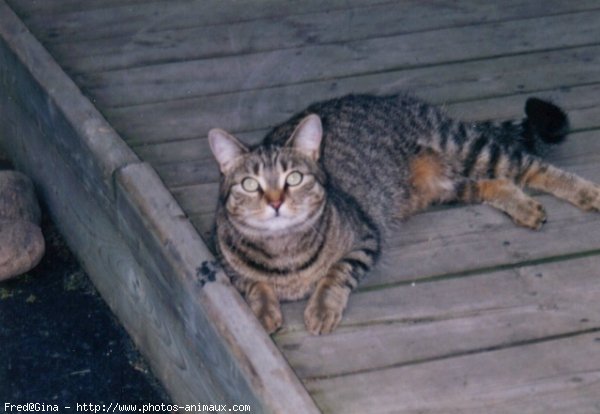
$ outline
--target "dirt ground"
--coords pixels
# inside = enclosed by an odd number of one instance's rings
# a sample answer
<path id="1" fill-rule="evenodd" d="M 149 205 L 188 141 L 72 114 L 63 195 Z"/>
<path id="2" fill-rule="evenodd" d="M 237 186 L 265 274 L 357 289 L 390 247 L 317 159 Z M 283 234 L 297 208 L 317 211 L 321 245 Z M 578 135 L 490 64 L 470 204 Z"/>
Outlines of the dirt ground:
<path id="1" fill-rule="evenodd" d="M 54 226 L 46 216 L 42 225 L 46 243 L 46 253 L 40 264 L 32 271 L 15 279 L 0 283 L 0 408 L 4 409 L 5 403 L 19 404 L 34 403 L 66 405 L 83 404 L 138 403 L 169 403 L 168 397 L 151 373 L 124 330 L 103 301 Z"/>

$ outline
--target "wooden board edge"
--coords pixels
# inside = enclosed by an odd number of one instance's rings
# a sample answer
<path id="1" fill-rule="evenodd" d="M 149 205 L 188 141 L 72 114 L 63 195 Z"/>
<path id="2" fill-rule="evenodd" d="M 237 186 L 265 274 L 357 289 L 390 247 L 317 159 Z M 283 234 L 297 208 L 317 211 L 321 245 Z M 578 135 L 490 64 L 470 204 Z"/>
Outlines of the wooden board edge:
<path id="1" fill-rule="evenodd" d="M 188 381 L 196 387 L 204 386 L 205 392 L 200 397 L 207 396 L 217 403 L 224 398 L 209 385 L 192 377 L 196 367 L 190 365 L 190 359 L 174 345 L 173 336 L 178 333 L 173 323 L 172 311 L 164 306 L 164 300 L 151 284 L 156 275 L 140 266 L 132 252 L 118 232 L 111 217 L 83 187 L 78 175 L 54 147 L 49 137 L 36 128 L 30 118 L 18 106 L 2 97 L 0 101 L 0 140 L 16 167 L 30 176 L 35 183 L 41 199 L 47 207 L 51 217 L 74 252 L 104 299 L 126 329 L 140 350 L 149 361 L 153 372 L 160 378 L 174 400 L 180 402 L 189 392 L 189 386 L 176 382 L 165 381 L 186 374 Z M 183 389 L 174 388 L 175 384 Z"/>
<path id="2" fill-rule="evenodd" d="M 316 406 L 277 348 L 259 325 L 235 290 L 224 280 L 198 288 L 194 259 L 212 260 L 210 253 L 176 203 L 151 205 L 147 202 L 173 199 L 150 167 L 139 160 L 14 14 L 4 1 L 0 0 L 0 89 L 0 143 L 17 168 L 27 173 L 33 180 L 52 217 L 106 301 L 124 325 L 176 403 L 192 404 L 204 401 L 240 404 L 251 403 L 253 411 L 280 413 L 318 413 Z M 172 242 L 158 245 L 154 242 L 172 236 Z M 127 192 L 133 189 L 142 190 L 140 198 Z M 138 187 L 149 182 L 157 188 Z M 164 291 L 165 281 L 175 282 Z M 148 199 L 144 191 L 156 197 Z"/>
<path id="3" fill-rule="evenodd" d="M 137 156 L 119 136 L 91 102 L 82 94 L 80 90 L 46 50 L 28 30 L 4 0 L 0 0 L 0 78 L 2 82 L 1 92 L 17 102 L 21 109 L 27 113 L 37 125 L 46 130 L 61 131 L 52 135 L 53 143 L 68 162 L 77 166 L 80 172 L 80 178 L 87 190 L 100 196 L 99 200 L 106 206 L 110 204 L 114 193 L 112 178 L 114 171 L 121 166 L 140 161 Z"/>
<path id="4" fill-rule="evenodd" d="M 118 171 L 116 176 L 118 221 L 121 232 L 132 244 L 143 239 L 149 250 L 139 258 L 143 261 L 154 261 L 166 279 L 166 286 L 171 286 L 171 297 L 175 300 L 182 319 L 190 332 L 195 333 L 193 347 L 218 354 L 226 364 L 217 375 L 226 389 L 239 400 L 243 400 L 243 393 L 254 393 L 259 399 L 265 412 L 298 413 L 318 412 L 314 403 L 299 380 L 268 335 L 264 331 L 245 303 L 215 262 L 213 256 L 179 206 L 150 165 L 142 163 L 129 165 Z M 214 335 L 206 336 L 206 330 L 214 330 Z"/>

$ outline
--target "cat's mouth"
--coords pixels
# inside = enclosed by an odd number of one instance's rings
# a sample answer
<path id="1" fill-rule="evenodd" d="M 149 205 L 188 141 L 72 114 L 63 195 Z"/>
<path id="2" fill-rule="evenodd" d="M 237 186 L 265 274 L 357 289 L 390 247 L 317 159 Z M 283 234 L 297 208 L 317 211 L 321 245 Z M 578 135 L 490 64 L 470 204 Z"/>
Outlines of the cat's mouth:
<path id="1" fill-rule="evenodd" d="M 236 222 L 237 226 L 242 229 L 243 228 L 252 233 L 263 234 L 266 232 L 272 233 L 302 231 L 308 226 L 312 226 L 322 213 L 324 206 L 324 202 L 317 205 L 309 205 L 292 206 L 284 203 L 274 209 L 273 206 L 264 206 L 261 208 L 253 211 L 249 211 L 244 215 L 231 214 L 230 219 Z"/>
<path id="2" fill-rule="evenodd" d="M 252 216 L 246 217 L 245 223 L 256 230 L 265 231 L 275 231 L 288 230 L 298 226 L 305 222 L 307 218 L 306 215 L 290 211 L 282 205 L 280 208 L 276 209 L 268 207 L 259 214 Z"/>
<path id="3" fill-rule="evenodd" d="M 284 216 L 280 213 L 273 213 L 272 217 L 266 218 L 249 218 L 245 220 L 245 225 L 259 231 L 275 231 L 286 230 L 296 226 L 302 222 L 298 218 L 292 217 L 288 217 Z"/>
<path id="4" fill-rule="evenodd" d="M 283 208 L 276 209 L 268 207 L 267 210 L 263 220 L 262 220 L 265 226 L 270 228 L 274 227 L 281 228 L 287 227 L 298 223 L 301 219 L 301 218 Z"/>

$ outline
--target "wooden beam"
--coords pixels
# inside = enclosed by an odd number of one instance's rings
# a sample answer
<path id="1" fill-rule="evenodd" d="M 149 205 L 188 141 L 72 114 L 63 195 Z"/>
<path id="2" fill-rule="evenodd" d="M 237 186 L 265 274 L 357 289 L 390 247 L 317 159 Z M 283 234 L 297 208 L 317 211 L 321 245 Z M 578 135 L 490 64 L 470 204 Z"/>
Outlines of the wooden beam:
<path id="1" fill-rule="evenodd" d="M 253 411 L 281 413 L 317 412 L 316 407 L 291 369 L 226 278 L 216 275 L 214 283 L 207 283 L 212 277 L 197 271 L 214 259 L 174 200 L 148 165 L 141 163 L 18 19 L 4 1 L 0 0 L 0 142 L 18 168 L 30 175 L 54 220 L 104 298 L 128 331 L 177 404 L 204 402 L 251 405 Z"/>
<path id="2" fill-rule="evenodd" d="M 200 354 L 205 354 L 220 365 L 212 374 L 218 383 L 226 385 L 229 395 L 238 395 L 240 399 L 252 394 L 267 411 L 290 412 L 295 409 L 297 413 L 310 412 L 314 408 L 303 387 L 241 298 L 221 271 L 207 280 L 202 278 L 202 268 L 214 259 L 193 227 L 173 198 L 165 189 L 154 170 L 147 164 L 134 164 L 125 167 L 117 173 L 117 210 L 119 226 L 122 235 L 133 245 L 139 244 L 140 239 L 145 241 L 136 253 L 140 261 L 154 263 L 162 278 L 156 281 L 156 290 L 166 290 L 173 309 L 184 328 L 183 333 Z M 279 397 L 286 394 L 285 400 Z"/>

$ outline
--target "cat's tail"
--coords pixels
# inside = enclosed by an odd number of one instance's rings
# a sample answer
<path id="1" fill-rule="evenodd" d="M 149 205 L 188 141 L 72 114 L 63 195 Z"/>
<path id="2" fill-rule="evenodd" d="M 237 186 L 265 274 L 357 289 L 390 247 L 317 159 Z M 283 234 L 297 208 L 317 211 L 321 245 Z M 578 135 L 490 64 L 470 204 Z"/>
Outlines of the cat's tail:
<path id="1" fill-rule="evenodd" d="M 557 106 L 549 102 L 533 97 L 526 100 L 525 109 L 526 117 L 522 123 L 523 131 L 522 135 L 525 144 L 528 149 L 535 153 L 543 153 L 549 146 L 562 143 L 566 138 L 570 129 L 569 119 L 565 112 Z"/>

